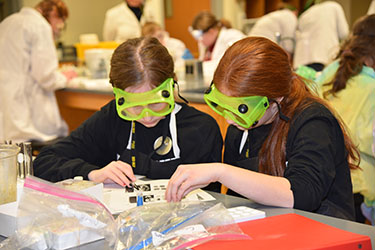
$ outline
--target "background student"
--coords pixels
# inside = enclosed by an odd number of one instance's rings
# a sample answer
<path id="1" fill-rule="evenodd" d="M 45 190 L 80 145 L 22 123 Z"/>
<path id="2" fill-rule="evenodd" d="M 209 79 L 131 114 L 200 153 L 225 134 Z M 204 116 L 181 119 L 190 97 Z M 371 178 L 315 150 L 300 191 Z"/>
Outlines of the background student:
<path id="1" fill-rule="evenodd" d="M 355 169 L 356 150 L 339 122 L 322 100 L 310 92 L 303 79 L 294 73 L 285 50 L 266 38 L 258 37 L 250 37 L 238 41 L 227 50 L 217 67 L 210 90 L 205 93 L 205 100 L 212 109 L 225 117 L 231 125 L 228 130 L 225 143 L 224 163 L 211 163 L 195 165 L 180 165 L 168 184 L 166 195 L 167 201 L 177 201 L 193 189 L 203 187 L 212 182 L 219 181 L 230 189 L 230 194 L 239 194 L 261 204 L 294 208 L 346 219 L 354 220 L 354 211 L 350 167 Z"/>
<path id="2" fill-rule="evenodd" d="M 351 137 L 359 149 L 361 158 L 360 165 L 360 169 L 351 170 L 351 176 L 353 184 L 353 190 L 356 207 L 356 219 L 359 223 L 365 221 L 360 208 L 362 201 L 368 207 L 375 209 L 375 157 L 372 153 L 371 145 L 372 143 L 372 126 L 375 121 L 375 57 L 375 14 L 360 18 L 354 25 L 352 33 L 342 46 L 340 51 L 337 56 L 337 60 L 327 66 L 317 80 L 321 88 L 321 94 L 335 109 L 343 120 L 348 128 Z"/>
<path id="3" fill-rule="evenodd" d="M 241 31 L 231 28 L 225 20 L 221 21 L 217 20 L 215 16 L 211 12 L 207 11 L 202 11 L 196 15 L 189 30 L 198 43 L 199 50 L 199 59 L 203 61 L 203 70 L 204 76 L 211 79 L 218 63 L 221 58 L 226 50 L 228 48 L 235 42 L 245 37 L 245 36 Z"/>
<path id="4" fill-rule="evenodd" d="M 34 161 L 34 175 L 50 181 L 58 181 L 77 176 L 81 176 L 95 182 L 114 182 L 124 186 L 135 180 L 134 174 L 143 175 L 152 179 L 163 179 L 171 177 L 178 165 L 182 164 L 221 161 L 222 139 L 218 125 L 213 118 L 183 103 L 174 103 L 174 70 L 172 58 L 165 47 L 155 38 L 137 38 L 126 41 L 115 50 L 111 62 L 110 81 L 113 86 L 116 99 L 110 102 L 97 112 L 67 137 L 54 145 L 44 148 Z"/>
<path id="5" fill-rule="evenodd" d="M 308 0 L 305 7 L 305 11 L 299 16 L 298 25 L 296 33 L 296 44 L 294 58 L 294 68 L 297 68 L 302 65 L 305 65 L 310 67 L 317 71 L 321 71 L 327 63 L 330 63 L 339 50 L 339 45 L 340 41 L 346 38 L 349 33 L 348 24 L 346 20 L 344 11 L 342 7 L 339 3 L 332 1 L 325 1 L 318 4 L 314 4 L 315 0 Z"/>
<path id="6" fill-rule="evenodd" d="M 154 37 L 158 39 L 161 44 L 165 46 L 172 57 L 174 61 L 175 67 L 175 69 L 180 68 L 182 67 L 184 71 L 185 70 L 184 57 L 186 52 L 192 54 L 186 50 L 188 50 L 185 45 L 181 40 L 174 38 L 170 37 L 168 32 L 162 29 L 160 25 L 154 22 L 146 22 L 142 27 L 142 36 L 149 37 Z"/>
<path id="7" fill-rule="evenodd" d="M 289 53 L 291 60 L 292 60 L 294 51 L 295 41 L 295 34 L 297 26 L 297 19 L 298 11 L 296 7 L 292 4 L 290 0 L 283 0 L 280 4 L 280 9 L 269 13 L 263 16 L 258 20 L 250 31 L 248 36 L 260 36 L 265 37 L 277 43 Z"/>
<path id="8" fill-rule="evenodd" d="M 60 0 L 43 0 L 33 8 L 25 7 L 19 12 L 9 16 L 0 23 L 0 131 L 0 141 L 11 140 L 18 142 L 27 141 L 48 141 L 67 135 L 68 131 L 67 125 L 60 115 L 54 92 L 57 89 L 65 87 L 68 80 L 75 76 L 74 72 L 66 72 L 62 73 L 58 71 L 58 62 L 54 40 L 58 38 L 64 27 L 68 14 L 68 10 L 64 2 Z"/>
<path id="9" fill-rule="evenodd" d="M 120 43 L 132 38 L 136 38 L 141 36 L 141 26 L 147 21 L 156 21 L 155 15 L 154 15 L 150 4 L 149 6 L 148 1 L 142 0 L 124 0 L 123 2 L 117 5 L 110 9 L 106 11 L 103 29 L 103 41 L 116 41 Z"/>

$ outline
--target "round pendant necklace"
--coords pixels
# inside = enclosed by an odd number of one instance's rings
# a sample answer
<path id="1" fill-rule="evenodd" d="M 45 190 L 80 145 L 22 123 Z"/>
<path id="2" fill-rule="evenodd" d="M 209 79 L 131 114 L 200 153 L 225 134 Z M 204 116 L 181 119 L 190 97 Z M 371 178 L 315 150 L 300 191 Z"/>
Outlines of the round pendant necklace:
<path id="1" fill-rule="evenodd" d="M 157 138 L 154 143 L 154 150 L 155 150 L 157 154 L 161 155 L 165 155 L 169 153 L 172 147 L 172 141 L 170 137 L 166 136 L 163 142 L 163 136 L 161 136 Z"/>

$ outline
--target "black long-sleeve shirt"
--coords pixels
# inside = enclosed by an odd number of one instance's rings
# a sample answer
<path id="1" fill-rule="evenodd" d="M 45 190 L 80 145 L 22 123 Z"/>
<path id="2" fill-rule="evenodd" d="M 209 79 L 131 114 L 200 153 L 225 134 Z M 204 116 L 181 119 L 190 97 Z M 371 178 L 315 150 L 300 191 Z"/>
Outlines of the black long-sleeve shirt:
<path id="1" fill-rule="evenodd" d="M 55 144 L 43 149 L 34 161 L 34 175 L 50 181 L 58 181 L 76 176 L 83 176 L 86 180 L 90 171 L 104 167 L 112 161 L 117 160 L 127 146 L 130 134 L 131 122 L 123 120 L 117 114 L 115 102 L 111 101 L 87 120 L 67 137 Z M 178 144 L 180 151 L 180 160 L 174 164 L 170 162 L 165 163 L 169 170 L 167 175 L 164 170 L 160 175 L 156 170 L 157 178 L 170 178 L 178 164 L 187 164 L 211 162 L 220 162 L 222 151 L 222 139 L 219 128 L 216 122 L 212 117 L 193 108 L 185 104 L 179 104 L 183 106 L 176 116 L 176 120 Z M 147 128 L 141 124 L 136 122 L 136 150 L 146 155 L 150 155 L 154 149 L 154 143 L 157 138 L 161 136 L 165 123 L 168 119 L 162 119 L 155 127 Z M 133 169 L 135 174 L 139 174 L 137 167 Z M 159 161 L 163 157 L 168 158 L 168 156 L 157 156 Z"/>
<path id="2" fill-rule="evenodd" d="M 287 166 L 284 172 L 284 177 L 288 179 L 290 183 L 294 198 L 294 208 L 347 219 L 354 220 L 354 214 L 352 186 L 347 158 L 347 152 L 344 145 L 344 139 L 342 131 L 336 119 L 327 108 L 319 104 L 313 104 L 293 117 L 287 138 L 286 147 L 286 156 Z M 272 123 L 249 130 L 249 137 L 250 145 L 249 158 L 246 162 L 245 151 L 244 149 L 240 155 L 239 148 L 243 132 L 232 126 L 228 130 L 225 143 L 224 162 L 234 165 L 247 165 L 241 166 L 254 171 L 258 171 L 258 157 L 259 151 L 270 131 Z M 235 194 L 232 190 L 228 194 Z"/>

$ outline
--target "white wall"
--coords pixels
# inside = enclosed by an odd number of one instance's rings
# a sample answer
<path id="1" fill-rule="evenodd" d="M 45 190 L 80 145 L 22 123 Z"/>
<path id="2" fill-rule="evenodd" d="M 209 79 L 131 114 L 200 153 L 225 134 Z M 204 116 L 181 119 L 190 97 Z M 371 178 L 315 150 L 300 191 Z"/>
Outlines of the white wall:
<path id="1" fill-rule="evenodd" d="M 102 37 L 102 31 L 105 13 L 108 9 L 124 1 L 125 0 L 64 0 L 69 9 L 69 17 L 67 21 L 67 27 L 60 40 L 67 45 L 71 45 L 79 41 L 79 35 L 85 33 L 96 33 L 101 41 Z M 219 18 L 224 18 L 230 21 L 233 27 L 238 29 L 242 29 L 242 20 L 245 15 L 245 7 L 246 0 L 211 0 L 212 10 L 215 15 Z M 364 15 L 366 11 L 361 9 L 367 8 L 371 0 L 362 0 L 358 1 L 350 0 L 335 0 L 343 6 L 347 18 L 350 24 L 360 16 L 363 11 Z M 151 8 L 155 10 L 156 19 L 164 28 L 164 0 L 146 0 L 148 5 L 149 4 L 154 6 Z M 22 0 L 24 6 L 34 7 L 40 0 Z"/>
<path id="2" fill-rule="evenodd" d="M 102 32 L 105 14 L 108 9 L 124 1 L 125 0 L 64 0 L 68 8 L 69 12 L 69 17 L 66 23 L 67 25 L 66 29 L 63 33 L 60 39 L 63 43 L 67 45 L 71 45 L 79 42 L 79 35 L 85 33 L 96 33 L 101 41 L 102 39 Z M 163 0 L 147 0 L 147 4 L 152 4 L 155 11 L 156 18 L 164 27 L 164 9 Z M 41 0 L 23 0 L 23 6 L 34 7 Z"/>
<path id="3" fill-rule="evenodd" d="M 370 4 L 371 0 L 334 0 L 337 2 L 341 4 L 345 12 L 346 17 L 350 26 L 360 17 L 367 14 L 367 11 Z"/>

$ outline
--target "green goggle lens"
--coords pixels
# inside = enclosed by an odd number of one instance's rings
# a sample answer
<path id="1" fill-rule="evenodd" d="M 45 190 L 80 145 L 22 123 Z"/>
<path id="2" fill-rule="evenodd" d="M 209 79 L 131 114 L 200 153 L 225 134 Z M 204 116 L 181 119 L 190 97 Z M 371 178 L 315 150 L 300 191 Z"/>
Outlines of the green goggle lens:
<path id="1" fill-rule="evenodd" d="M 250 128 L 255 123 L 260 120 L 269 106 L 269 102 L 267 97 L 261 96 L 237 97 L 233 97 L 227 96 L 223 94 L 216 88 L 214 84 L 211 84 L 210 88 L 206 92 L 204 96 L 206 103 L 217 113 L 222 116 L 235 122 L 242 127 L 246 128 Z"/>
<path id="2" fill-rule="evenodd" d="M 172 112 L 175 103 L 174 101 L 173 88 L 174 82 L 172 78 L 167 78 L 162 84 L 155 88 L 149 91 L 141 93 L 130 93 L 118 88 L 113 87 L 113 91 L 115 95 L 117 112 L 120 117 L 125 120 L 131 121 L 140 119 L 145 117 L 152 116 L 163 116 L 167 115 Z"/>

